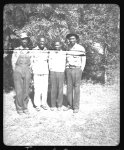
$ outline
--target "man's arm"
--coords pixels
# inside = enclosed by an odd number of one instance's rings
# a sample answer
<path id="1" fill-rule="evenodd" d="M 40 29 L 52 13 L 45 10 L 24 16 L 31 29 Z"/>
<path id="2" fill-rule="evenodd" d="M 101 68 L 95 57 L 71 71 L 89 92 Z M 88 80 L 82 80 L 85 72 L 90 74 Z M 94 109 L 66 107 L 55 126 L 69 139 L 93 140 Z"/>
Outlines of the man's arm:
<path id="1" fill-rule="evenodd" d="M 74 51 L 66 51 L 67 56 L 68 55 L 81 56 L 85 56 L 85 52 L 81 51 L 76 51 L 72 50 Z"/>
<path id="2" fill-rule="evenodd" d="M 86 52 L 84 47 L 82 45 L 81 47 L 81 51 L 83 52 L 84 56 L 81 56 L 81 70 L 83 71 L 85 67 L 86 63 Z"/>
<path id="3" fill-rule="evenodd" d="M 76 47 L 76 49 L 68 51 L 66 51 L 67 53 L 67 55 L 71 55 L 80 56 L 85 56 L 85 48 L 83 46 L 79 45 Z"/>
<path id="4" fill-rule="evenodd" d="M 15 49 L 13 52 L 12 57 L 12 66 L 13 70 L 15 70 L 15 66 L 18 58 L 19 56 L 19 50 Z"/>
<path id="5" fill-rule="evenodd" d="M 30 67 L 33 68 L 34 61 L 35 53 L 33 52 L 36 52 L 32 49 L 30 52 Z"/>
<path id="6" fill-rule="evenodd" d="M 82 56 L 81 59 L 81 70 L 83 71 L 85 67 L 86 63 L 86 56 Z"/>
<path id="7" fill-rule="evenodd" d="M 48 66 L 50 72 L 51 66 L 52 56 L 52 52 L 50 50 L 48 57 Z"/>

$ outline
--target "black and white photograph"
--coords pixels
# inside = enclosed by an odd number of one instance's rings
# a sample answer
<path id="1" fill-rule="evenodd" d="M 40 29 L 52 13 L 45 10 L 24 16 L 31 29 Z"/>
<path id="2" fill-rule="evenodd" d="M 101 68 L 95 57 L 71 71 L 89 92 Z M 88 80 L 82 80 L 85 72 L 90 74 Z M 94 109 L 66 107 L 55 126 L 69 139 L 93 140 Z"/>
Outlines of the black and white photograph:
<path id="1" fill-rule="evenodd" d="M 14 3 L 4 5 L 3 12 L 3 143 L 7 146 L 27 146 L 31 147 L 36 146 L 116 146 L 120 144 L 120 7 L 116 4 L 72 4 L 32 3 L 18 4 Z"/>

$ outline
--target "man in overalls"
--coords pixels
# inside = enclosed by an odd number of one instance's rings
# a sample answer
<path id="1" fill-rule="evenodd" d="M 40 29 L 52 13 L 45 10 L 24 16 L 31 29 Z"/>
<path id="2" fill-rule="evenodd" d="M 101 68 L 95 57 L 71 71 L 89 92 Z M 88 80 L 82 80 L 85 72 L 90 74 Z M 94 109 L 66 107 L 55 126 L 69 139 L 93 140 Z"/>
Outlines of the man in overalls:
<path id="1" fill-rule="evenodd" d="M 30 61 L 30 51 L 28 47 L 27 46 L 28 42 L 28 38 L 26 33 L 22 33 L 21 36 L 21 46 L 14 49 L 12 56 L 12 63 L 13 71 L 14 85 L 16 94 L 15 103 L 17 111 L 20 115 L 24 113 L 28 114 L 29 113 L 27 107 L 27 106 L 29 99 L 29 87 L 31 78 Z"/>

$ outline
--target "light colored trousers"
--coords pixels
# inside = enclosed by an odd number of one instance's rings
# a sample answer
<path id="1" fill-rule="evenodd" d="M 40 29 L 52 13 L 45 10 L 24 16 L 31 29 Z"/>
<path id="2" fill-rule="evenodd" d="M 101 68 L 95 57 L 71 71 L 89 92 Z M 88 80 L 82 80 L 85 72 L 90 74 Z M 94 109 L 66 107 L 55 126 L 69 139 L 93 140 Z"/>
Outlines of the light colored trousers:
<path id="1" fill-rule="evenodd" d="M 48 74 L 42 74 L 40 75 L 34 74 L 34 101 L 35 105 L 39 107 L 41 105 L 49 106 L 47 104 L 47 98 L 48 84 Z"/>

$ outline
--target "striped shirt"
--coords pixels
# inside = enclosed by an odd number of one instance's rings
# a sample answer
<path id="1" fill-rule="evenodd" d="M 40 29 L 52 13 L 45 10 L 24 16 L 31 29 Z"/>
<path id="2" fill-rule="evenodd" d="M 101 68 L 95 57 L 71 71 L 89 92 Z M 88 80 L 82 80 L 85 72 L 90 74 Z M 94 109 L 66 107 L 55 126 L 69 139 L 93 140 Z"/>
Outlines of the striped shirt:
<path id="1" fill-rule="evenodd" d="M 81 56 L 83 57 L 79 56 L 71 55 L 67 55 L 66 69 L 67 68 L 71 68 L 71 66 L 74 67 L 80 67 L 82 70 L 83 72 L 86 62 L 86 56 Z M 85 53 L 85 48 L 82 46 L 76 43 L 73 47 L 68 50 L 73 51 L 83 51 L 81 52 Z"/>

